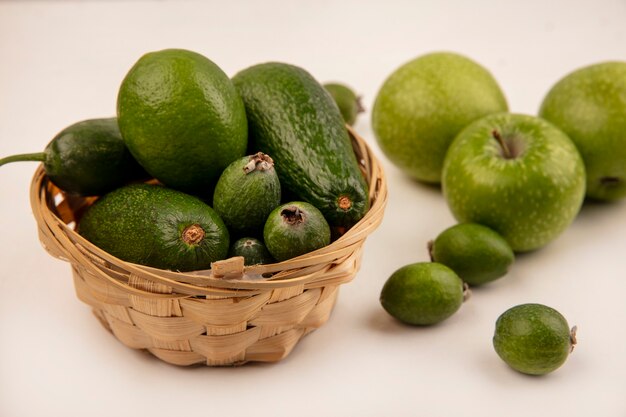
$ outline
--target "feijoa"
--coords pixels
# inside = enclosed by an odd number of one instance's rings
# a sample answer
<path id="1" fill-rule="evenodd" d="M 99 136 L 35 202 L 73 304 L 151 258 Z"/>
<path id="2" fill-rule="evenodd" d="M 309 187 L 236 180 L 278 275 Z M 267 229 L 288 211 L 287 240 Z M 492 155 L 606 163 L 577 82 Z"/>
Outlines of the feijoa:
<path id="1" fill-rule="evenodd" d="M 511 308 L 503 313 L 497 320 L 493 340 L 493 345 L 498 355 L 510 366 L 514 369 L 525 374 L 538 375 L 546 374 L 557 369 L 566 361 L 576 342 L 576 325 L 571 330 L 566 320 L 559 312 L 552 308 L 541 304 L 523 304 Z"/>
<path id="2" fill-rule="evenodd" d="M 251 237 L 244 237 L 234 242 L 230 249 L 229 254 L 230 257 L 235 256 L 244 256 L 244 265 L 251 265 L 271 263 L 275 260 L 273 258 L 264 244 L 261 240 Z"/>
<path id="3" fill-rule="evenodd" d="M 135 184 L 119 188 L 105 195 L 88 208 L 79 223 L 78 230 L 81 235 L 95 245 L 112 255 L 126 261 L 162 269 L 185 271 L 208 269 L 211 263 L 226 257 L 229 245 L 229 233 L 224 223 L 211 207 L 196 197 L 158 185 Z"/>
<path id="4" fill-rule="evenodd" d="M 276 260 L 281 261 L 289 259 L 315 250 L 328 245 L 331 237 L 329 225 L 320 211 L 311 204 L 304 202 L 290 202 L 274 209 L 269 215 L 264 227 L 264 239 L 266 246 L 271 254 Z"/>
<path id="5" fill-rule="evenodd" d="M 383 286 L 380 297 L 381 304 L 388 313 L 402 322 L 414 325 L 430 325 L 438 323 L 453 315 L 460 307 L 463 302 L 464 294 L 463 282 L 454 271 L 442 264 L 434 262 L 420 262 L 407 265 L 399 269 L 392 274 Z"/>
<path id="6" fill-rule="evenodd" d="M 101 195 L 132 181 L 147 178 L 148 174 L 136 161 L 127 148 L 121 136 L 116 118 L 105 118 L 84 120 L 66 127 L 51 140 L 43 152 L 27 154 L 15 155 L 0 159 L 0 166 L 10 162 L 25 161 L 39 161 L 43 162 L 46 174 L 56 186 L 68 193 L 89 196 Z"/>
<path id="7" fill-rule="evenodd" d="M 471 285 L 480 285 L 492 281 L 505 275 L 514 261 L 514 253 L 505 239 L 496 232 L 485 226 L 473 223 L 466 223 L 453 226 L 445 230 L 432 242 L 431 251 L 432 259 L 449 267 L 456 272 L 463 281 Z"/>
<path id="8" fill-rule="evenodd" d="M 358 114 L 364 111 L 360 101 L 360 97 L 349 87 L 341 83 L 325 83 L 323 86 L 331 95 L 338 107 L 345 122 L 350 125 L 354 125 Z"/>
<path id="9" fill-rule="evenodd" d="M 220 216 L 231 232 L 242 234 L 250 232 L 261 232 L 269 213 L 280 204 L 281 196 L 281 189 L 279 180 L 274 167 L 274 163 L 271 157 L 261 152 L 241 158 L 231 163 L 221 175 L 215 188 L 213 199 L 213 208 Z"/>

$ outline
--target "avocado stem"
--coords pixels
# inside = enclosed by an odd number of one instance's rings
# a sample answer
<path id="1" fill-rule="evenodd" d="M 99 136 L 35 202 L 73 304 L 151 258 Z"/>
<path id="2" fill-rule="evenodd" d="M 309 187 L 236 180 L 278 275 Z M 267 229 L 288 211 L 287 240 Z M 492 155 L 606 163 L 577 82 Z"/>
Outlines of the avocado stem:
<path id="1" fill-rule="evenodd" d="M 14 155 L 10 156 L 0 159 L 0 166 L 9 163 L 13 162 L 26 161 L 41 161 L 39 162 L 45 161 L 45 152 L 39 152 L 37 153 L 31 153 Z"/>
<path id="2" fill-rule="evenodd" d="M 503 155 L 506 159 L 510 159 L 513 157 L 511 151 L 502 137 L 500 133 L 497 129 L 493 129 L 495 130 L 492 130 L 492 135 L 498 142 L 502 149 Z"/>
<path id="3" fill-rule="evenodd" d="M 346 211 L 350 209 L 352 205 L 352 203 L 349 197 L 347 196 L 341 196 L 338 200 L 338 205 L 342 210 Z"/>
<path id="4" fill-rule="evenodd" d="M 204 229 L 198 224 L 193 224 L 188 226 L 183 230 L 182 235 L 182 240 L 189 245 L 193 245 L 197 244 L 202 241 L 205 235 Z"/>

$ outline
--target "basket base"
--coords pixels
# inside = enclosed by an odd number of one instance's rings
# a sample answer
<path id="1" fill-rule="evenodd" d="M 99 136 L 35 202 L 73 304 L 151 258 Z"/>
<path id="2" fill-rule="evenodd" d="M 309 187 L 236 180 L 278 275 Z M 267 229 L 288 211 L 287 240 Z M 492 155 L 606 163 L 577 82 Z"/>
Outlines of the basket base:
<path id="1" fill-rule="evenodd" d="M 303 290 L 295 295 L 293 289 L 280 295 L 275 290 L 235 302 L 231 299 L 180 298 L 159 300 L 170 305 L 173 301 L 179 307 L 160 308 L 154 305 L 146 306 L 146 300 L 135 300 L 134 305 L 126 306 L 106 302 L 102 294 L 94 293 L 93 288 L 87 285 L 85 272 L 73 267 L 74 280 L 78 298 L 92 306 L 93 313 L 103 326 L 125 345 L 134 349 L 144 350 L 170 364 L 181 366 L 201 365 L 216 366 L 239 366 L 249 362 L 276 362 L 288 356 L 301 338 L 324 324 L 329 318 L 338 296 L 338 286 L 332 286 Z M 222 308 L 224 304 L 231 304 L 238 309 L 245 308 L 247 303 L 258 303 L 263 302 L 250 316 L 248 320 L 234 325 L 218 323 L 211 324 L 198 322 L 206 319 L 194 315 L 194 308 L 203 308 L 207 310 Z M 277 322 L 276 317 L 282 317 L 285 309 L 290 312 L 289 322 Z M 167 312 L 171 314 L 163 317 L 147 315 L 148 308 L 152 313 L 156 311 Z M 108 293 L 109 299 L 114 294 Z"/>

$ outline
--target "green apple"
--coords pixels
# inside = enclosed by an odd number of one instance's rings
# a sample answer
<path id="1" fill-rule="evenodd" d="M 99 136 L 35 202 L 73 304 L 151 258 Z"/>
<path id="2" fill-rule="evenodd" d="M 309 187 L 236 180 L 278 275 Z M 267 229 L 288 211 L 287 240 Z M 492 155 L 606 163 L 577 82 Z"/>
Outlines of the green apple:
<path id="1" fill-rule="evenodd" d="M 566 134 L 545 120 L 528 115 L 501 113 L 487 116 L 469 125 L 456 138 L 450 147 L 444 163 L 442 182 L 443 193 L 454 216 L 461 222 L 473 222 L 488 226 L 502 235 L 514 251 L 521 252 L 540 248 L 554 239 L 567 228 L 579 211 L 585 195 L 585 173 L 583 161 L 575 146 Z"/>
<path id="2" fill-rule="evenodd" d="M 587 175 L 587 197 L 603 200 L 613 200 L 626 197 L 626 62 L 605 62 L 581 68 L 569 74 L 555 84 L 544 99 L 540 109 L 539 115 L 557 126 L 569 136 L 578 148 L 585 163 Z"/>
<path id="3" fill-rule="evenodd" d="M 458 132 L 471 122 L 486 115 L 507 110 L 506 100 L 499 86 L 491 74 L 479 64 L 463 56 L 453 53 L 438 52 L 425 55 L 406 63 L 390 75 L 378 92 L 372 112 L 372 123 L 374 132 L 381 148 L 390 161 L 407 174 L 422 182 L 440 183 L 443 162 L 447 149 Z"/>

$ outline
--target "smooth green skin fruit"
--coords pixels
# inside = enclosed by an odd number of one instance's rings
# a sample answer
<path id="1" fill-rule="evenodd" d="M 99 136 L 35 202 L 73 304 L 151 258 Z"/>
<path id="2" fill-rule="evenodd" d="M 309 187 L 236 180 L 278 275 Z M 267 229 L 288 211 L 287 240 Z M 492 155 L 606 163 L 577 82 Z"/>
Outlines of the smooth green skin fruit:
<path id="1" fill-rule="evenodd" d="M 425 55 L 406 63 L 391 74 L 378 92 L 372 112 L 372 124 L 375 135 L 381 148 L 390 161 L 407 174 L 420 181 L 430 183 L 439 183 L 446 151 L 456 135 L 469 123 L 491 113 L 508 111 L 506 100 L 496 81 L 488 71 L 477 63 L 463 56 L 453 53 L 438 52 Z"/>
<path id="2" fill-rule="evenodd" d="M 606 62 L 585 67 L 567 75 L 552 87 L 544 99 L 538 114 L 562 129 L 576 145 L 585 163 L 587 175 L 587 197 L 600 200 L 614 200 L 626 197 L 626 62 Z"/>
<path id="3" fill-rule="evenodd" d="M 131 69 L 123 81 L 119 91 L 117 106 L 120 130 L 132 154 L 149 173 L 168 186 L 188 192 L 201 194 L 211 192 L 221 172 L 233 161 L 245 155 L 247 144 L 247 124 L 244 106 L 230 80 L 218 66 L 204 56 L 190 51 L 178 49 L 169 49 L 145 54 Z"/>
<path id="4" fill-rule="evenodd" d="M 488 227 L 473 223 L 463 223 L 451 227 L 439 234 L 432 244 L 431 253 L 433 261 L 441 263 L 452 269 L 467 284 L 475 286 L 487 283 L 505 275 L 514 261 L 514 252 L 503 237 Z"/>
<path id="5" fill-rule="evenodd" d="M 572 349 L 572 333 L 566 320 L 558 311 L 541 304 L 522 304 L 505 311 L 497 320 L 493 340 L 493 345 L 499 357 L 514 369 L 525 374 L 542 375 L 553 371 L 560 367 L 567 359 Z"/>
<path id="6" fill-rule="evenodd" d="M 333 226 L 350 227 L 360 220 L 369 208 L 368 186 L 358 164 L 343 120 L 336 104 L 323 87 L 307 72 L 301 68 L 283 63 L 267 63 L 251 67 L 239 73 L 232 79 L 245 104 L 252 148 L 273 156 L 282 186 L 299 199 L 310 203 L 319 209 Z"/>
<path id="7" fill-rule="evenodd" d="M 162 269 L 185 271 L 209 269 L 211 262 L 226 258 L 229 246 L 229 235 L 226 226 L 213 209 L 195 197 L 157 185 L 134 184 L 113 191 L 95 202 L 85 213 L 78 226 L 79 233 L 89 241 L 110 254 L 126 261 Z M 205 233 L 202 239 L 194 243 L 185 241 L 185 230 L 192 225 L 199 225 Z"/>
<path id="8" fill-rule="evenodd" d="M 263 242 L 255 238 L 249 237 L 244 237 L 234 242 L 229 251 L 229 257 L 238 256 L 244 256 L 244 265 L 252 265 L 273 263 L 274 259 L 269 252 Z"/>
<path id="9" fill-rule="evenodd" d="M 390 315 L 403 322 L 413 325 L 432 325 L 440 322 L 448 318 L 458 310 L 463 302 L 463 283 L 454 271 L 444 265 L 433 262 L 421 262 L 404 266 L 393 273 L 383 286 L 380 297 L 381 305 Z"/>
<path id="10" fill-rule="evenodd" d="M 269 213 L 281 203 L 281 187 L 272 160 L 262 153 L 241 158 L 230 164 L 224 171 L 217 182 L 213 198 L 213 208 L 220 216 L 231 232 L 238 233 L 261 232 Z"/>
<path id="11" fill-rule="evenodd" d="M 313 206 L 305 202 L 292 202 L 279 206 L 271 212 L 265 224 L 263 234 L 266 247 L 274 258 L 280 262 L 315 250 L 330 244 L 330 227 L 321 212 Z"/>
<path id="12" fill-rule="evenodd" d="M 539 118 L 524 115 L 503 113 L 488 116 L 473 123 L 461 132 L 450 147 L 444 165 L 442 186 L 444 195 L 453 214 L 459 222 L 481 224 L 491 228 L 504 237 L 514 251 L 519 252 L 534 250 L 547 244 L 563 232 L 575 218 L 581 207 L 585 192 L 585 172 L 582 160 L 574 145 L 566 135 L 553 125 Z M 502 147 L 493 136 L 496 130 L 517 156 L 506 158 Z"/>
<path id="13" fill-rule="evenodd" d="M 122 138 L 118 127 L 116 118 L 103 118 L 86 120 L 70 125 L 57 134 L 49 143 L 43 152 L 39 153 L 16 155 L 0 159 L 0 166 L 10 162 L 23 161 L 42 161 L 47 175 L 54 184 L 67 193 L 88 196 L 102 195 L 129 182 L 147 178 L 148 175 L 136 161 L 128 150 Z"/>
<path id="14" fill-rule="evenodd" d="M 334 83 L 325 83 L 323 86 L 330 94 L 337 105 L 344 120 L 348 124 L 352 126 L 355 122 L 358 114 L 362 112 L 363 110 L 358 97 L 354 91 L 344 84 Z"/>

